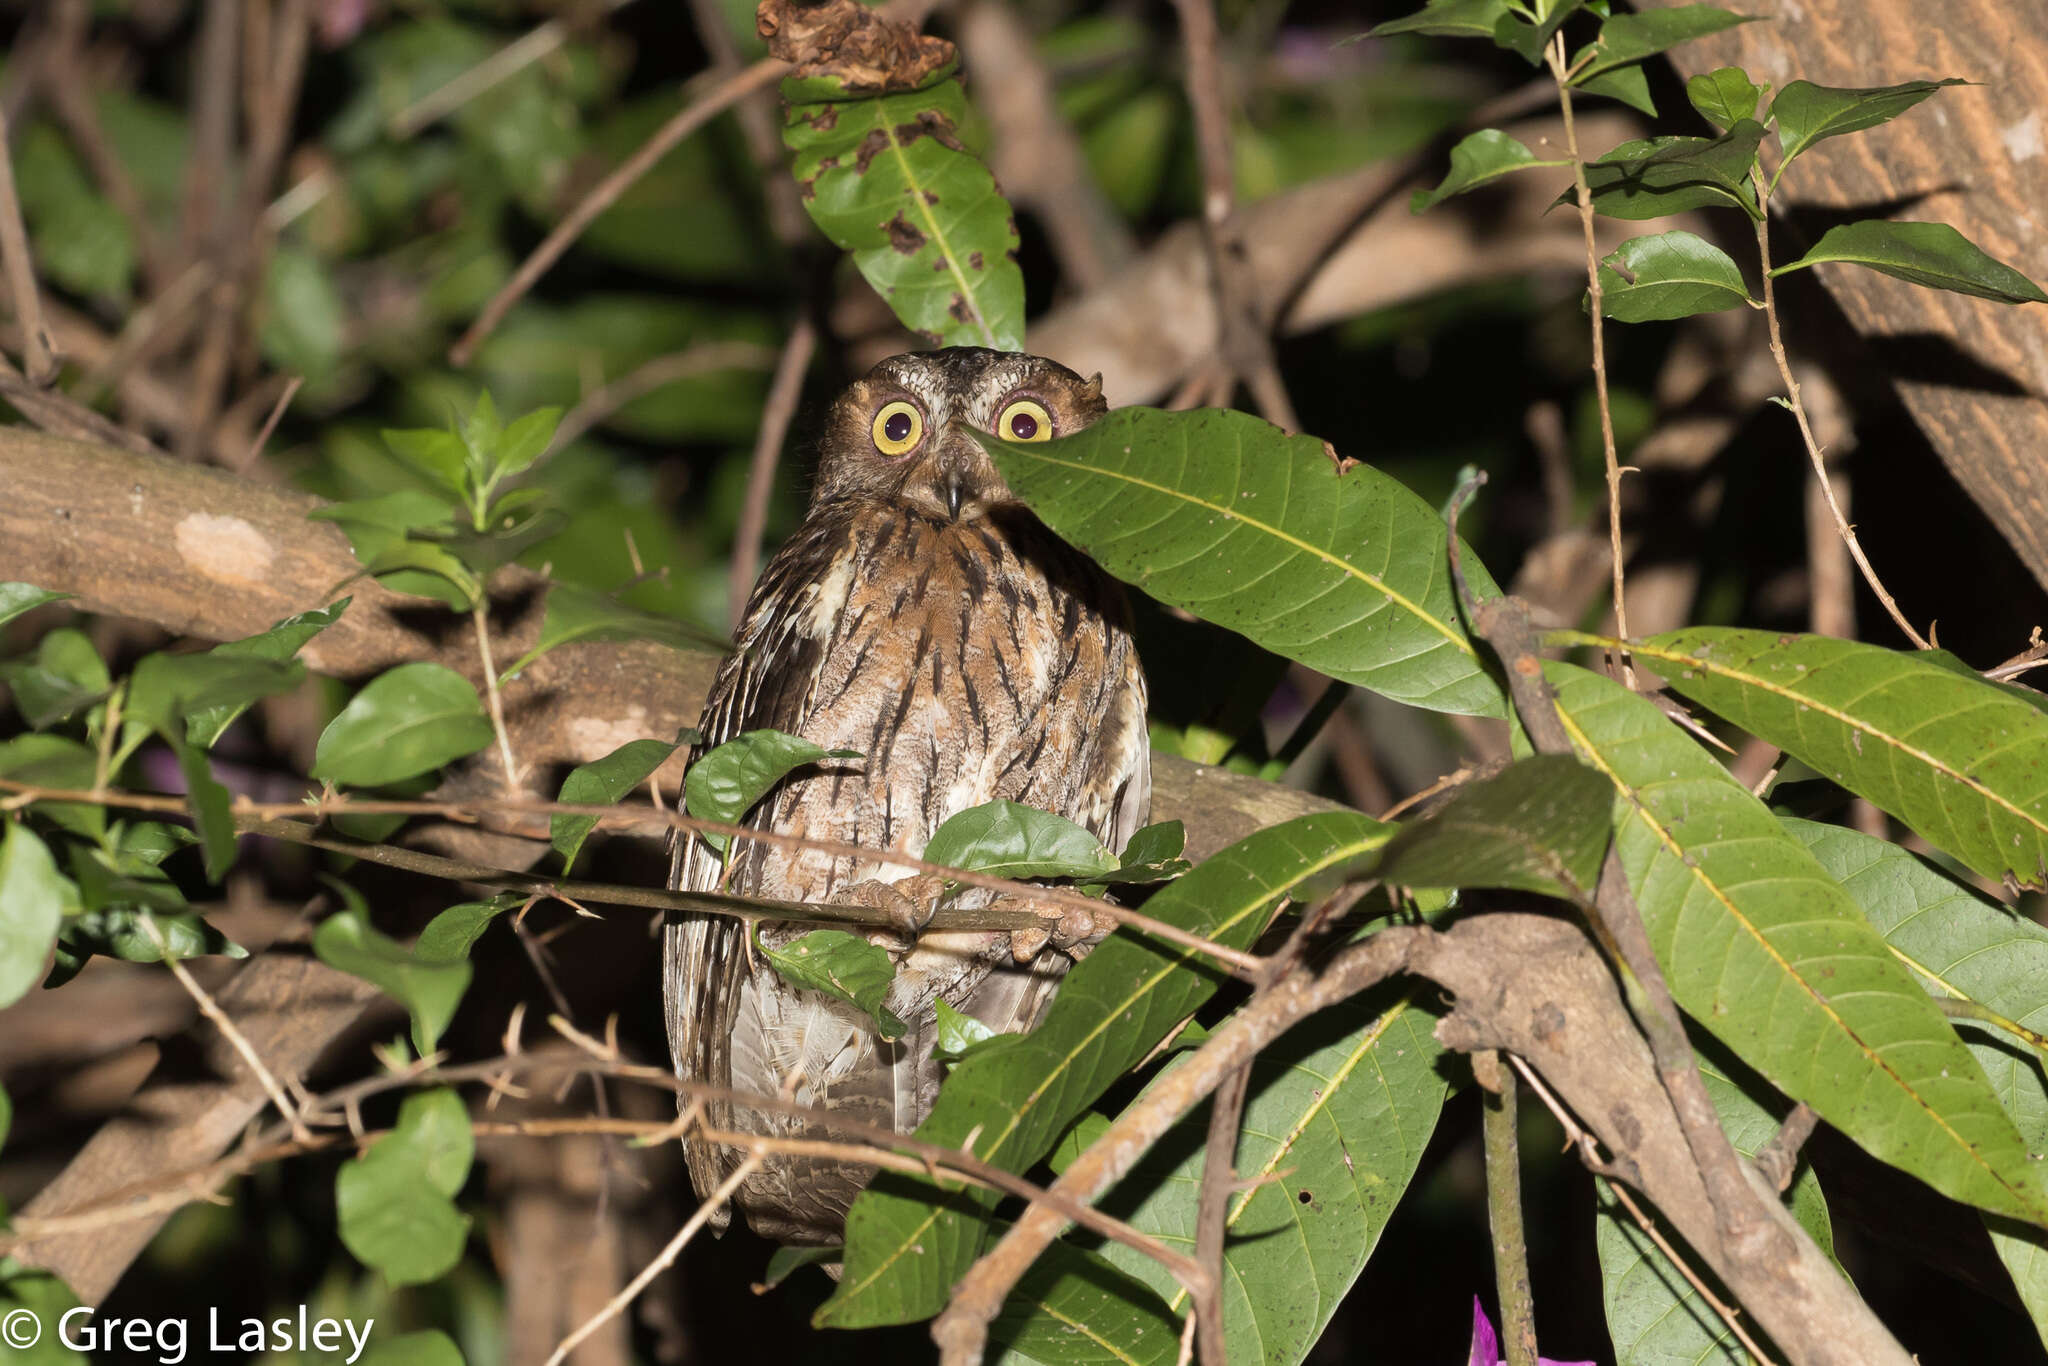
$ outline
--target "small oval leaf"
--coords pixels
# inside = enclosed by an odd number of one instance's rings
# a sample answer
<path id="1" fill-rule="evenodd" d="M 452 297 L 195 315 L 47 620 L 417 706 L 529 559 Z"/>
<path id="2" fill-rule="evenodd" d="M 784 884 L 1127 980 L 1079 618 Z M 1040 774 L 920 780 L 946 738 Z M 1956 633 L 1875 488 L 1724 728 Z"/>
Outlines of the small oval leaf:
<path id="1" fill-rule="evenodd" d="M 323 731 L 317 743 L 311 777 L 350 786 L 372 786 L 415 777 L 484 748 L 492 741 L 493 729 L 474 687 L 456 672 L 436 663 L 414 662 L 391 669 L 362 689 Z"/>

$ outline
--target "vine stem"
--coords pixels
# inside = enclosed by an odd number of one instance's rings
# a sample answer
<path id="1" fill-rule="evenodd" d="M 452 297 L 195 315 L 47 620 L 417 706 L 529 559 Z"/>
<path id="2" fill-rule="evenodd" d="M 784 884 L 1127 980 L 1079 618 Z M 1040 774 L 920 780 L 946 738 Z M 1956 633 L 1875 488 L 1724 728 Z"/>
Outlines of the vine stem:
<path id="1" fill-rule="evenodd" d="M 1759 176 L 1759 216 L 1755 226 L 1762 280 L 1763 308 L 1767 322 L 1769 346 L 1817 480 L 1837 530 L 1865 580 L 1898 627 L 1921 650 L 1932 648 L 1931 643 L 1917 632 L 1878 577 L 1840 505 L 1828 473 L 1822 451 L 1814 435 L 1784 346 L 1776 303 L 1769 242 L 1768 195 Z"/>
<path id="2" fill-rule="evenodd" d="M 1485 1065 L 1474 1055 L 1475 1072 L 1483 1065 L 1490 1066 L 1492 1086 L 1481 1095 L 1487 1198 L 1496 1283 L 1501 1317 L 1501 1342 L 1508 1366 L 1538 1366 L 1532 1286 L 1529 1269 L 1521 1196 L 1518 1133 L 1518 1088 L 1514 1072 L 1501 1066 L 1499 1053 L 1489 1053 Z"/>
<path id="3" fill-rule="evenodd" d="M 1573 102 L 1568 77 L 1562 32 L 1554 36 L 1545 53 L 1557 90 L 1586 252 L 1592 362 L 1600 420 L 1607 492 L 1612 588 L 1617 635 L 1625 640 L 1629 637 L 1625 603 L 1625 581 L 1621 525 L 1620 484 L 1623 470 L 1619 463 L 1611 407 L 1604 343 L 1603 290 L 1599 276 L 1599 260 L 1592 197 L 1577 136 Z M 1629 653 L 1624 649 L 1620 655 L 1623 684 L 1634 690 L 1635 679 Z"/>
<path id="4" fill-rule="evenodd" d="M 498 684 L 497 673 L 490 645 L 487 600 L 481 598 L 472 608 L 472 615 L 480 656 L 490 718 L 496 735 L 510 791 L 517 791 L 519 784 L 518 769 L 510 741 Z"/>

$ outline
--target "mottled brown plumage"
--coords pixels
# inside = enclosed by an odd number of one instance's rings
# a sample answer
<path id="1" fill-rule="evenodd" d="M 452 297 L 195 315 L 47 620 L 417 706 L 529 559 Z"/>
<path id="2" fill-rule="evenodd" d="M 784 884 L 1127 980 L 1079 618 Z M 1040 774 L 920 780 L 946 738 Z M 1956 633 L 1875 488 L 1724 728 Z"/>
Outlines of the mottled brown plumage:
<path id="1" fill-rule="evenodd" d="M 1098 385 L 1039 357 L 963 348 L 885 360 L 837 399 L 824 424 L 814 499 L 802 527 L 765 567 L 703 713 L 700 752 L 745 731 L 771 727 L 865 756 L 800 771 L 757 806 L 750 820 L 761 827 L 915 854 L 948 815 L 1002 797 L 1071 817 L 1118 850 L 1146 817 L 1151 793 L 1143 681 L 1116 586 L 1015 502 L 969 428 L 1037 439 L 1078 430 L 1105 411 Z M 1070 961 L 1061 951 L 1015 953 L 1006 933 L 923 933 L 902 954 L 888 1005 L 911 1029 L 897 1042 L 880 1041 L 862 1013 L 814 992 L 795 990 L 747 954 L 742 927 L 728 918 L 680 914 L 667 927 L 665 979 L 672 1051 L 678 1074 L 766 1094 L 792 1083 L 794 1098 L 907 1132 L 927 1115 L 943 1074 L 930 1057 L 938 997 L 1002 1031 L 1031 1027 Z M 786 1242 L 835 1243 L 845 1211 L 870 1170 L 824 1160 L 773 1158 L 741 1187 L 736 1202 L 757 1232 Z M 791 900 L 904 901 L 894 885 L 912 869 L 738 842 L 727 885 L 737 891 Z M 715 887 L 722 871 L 705 847 L 685 840 L 676 853 L 675 886 Z M 722 1180 L 739 1159 L 728 1150 L 694 1144 L 689 1163 L 700 1194 Z M 799 1127 L 779 1116 L 713 1106 L 713 1123 L 780 1134 Z M 767 943 L 794 938 L 809 926 L 767 926 Z M 907 884 L 929 912 L 929 884 Z"/>

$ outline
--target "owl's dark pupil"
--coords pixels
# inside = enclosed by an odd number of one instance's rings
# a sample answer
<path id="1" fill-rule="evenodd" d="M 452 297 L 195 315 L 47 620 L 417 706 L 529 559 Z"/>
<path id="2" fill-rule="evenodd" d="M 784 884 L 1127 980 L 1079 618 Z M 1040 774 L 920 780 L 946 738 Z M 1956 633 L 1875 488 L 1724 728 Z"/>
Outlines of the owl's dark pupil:
<path id="1" fill-rule="evenodd" d="M 900 411 L 891 415 L 885 420 L 883 429 L 885 437 L 892 442 L 901 442 L 909 439 L 914 422 L 909 414 Z"/>
<path id="2" fill-rule="evenodd" d="M 1012 417 L 1011 426 L 1013 436 L 1022 440 L 1029 440 L 1036 435 L 1039 426 L 1037 419 L 1028 413 L 1019 413 Z"/>

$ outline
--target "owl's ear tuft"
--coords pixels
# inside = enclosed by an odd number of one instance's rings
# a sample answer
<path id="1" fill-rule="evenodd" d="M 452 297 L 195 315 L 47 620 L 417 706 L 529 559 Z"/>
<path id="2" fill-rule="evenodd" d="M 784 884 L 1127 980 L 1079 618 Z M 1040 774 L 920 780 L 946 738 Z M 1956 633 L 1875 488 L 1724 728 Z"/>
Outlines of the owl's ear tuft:
<path id="1" fill-rule="evenodd" d="M 1103 374 L 1098 371 L 1085 380 L 1083 386 L 1083 391 L 1087 396 L 1098 399 L 1102 399 L 1102 388 Z"/>

